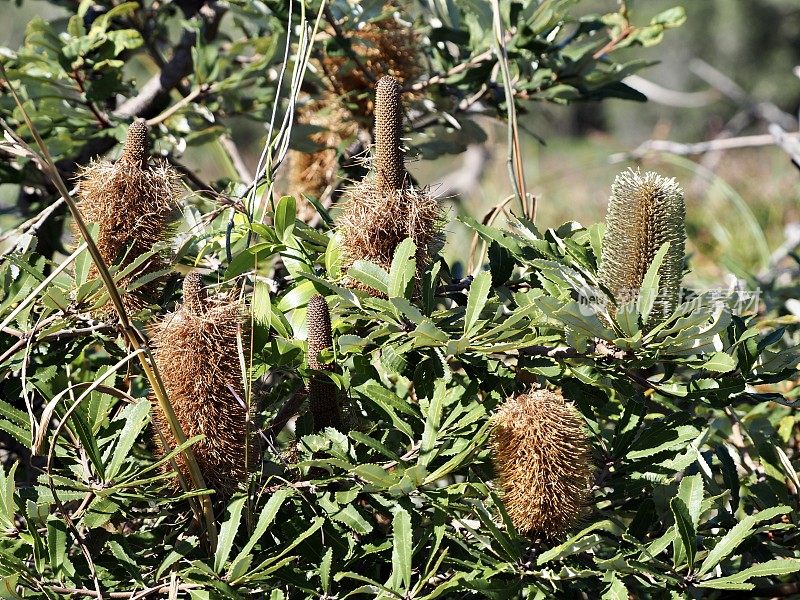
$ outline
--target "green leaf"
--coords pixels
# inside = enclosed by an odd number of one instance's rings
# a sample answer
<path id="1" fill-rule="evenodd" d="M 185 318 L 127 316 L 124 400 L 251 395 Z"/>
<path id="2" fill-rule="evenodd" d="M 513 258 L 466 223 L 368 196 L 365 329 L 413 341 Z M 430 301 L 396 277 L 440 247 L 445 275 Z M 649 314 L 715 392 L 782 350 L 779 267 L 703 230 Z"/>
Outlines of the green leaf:
<path id="1" fill-rule="evenodd" d="M 392 526 L 393 532 L 392 567 L 391 586 L 397 590 L 402 582 L 402 591 L 409 590 L 411 582 L 412 558 L 412 537 L 411 518 L 407 511 L 399 507 L 394 515 Z"/>
<path id="2" fill-rule="evenodd" d="M 255 284 L 251 306 L 251 312 L 254 323 L 254 327 L 253 342 L 256 349 L 262 348 L 267 343 L 271 321 L 272 314 L 271 295 L 271 290 L 269 284 L 262 279 L 257 279 Z"/>
<path id="3" fill-rule="evenodd" d="M 47 518 L 47 543 L 50 565 L 55 573 L 59 575 L 59 579 L 61 579 L 62 571 L 67 555 L 67 528 L 66 523 L 56 516 L 52 515 Z"/>
<path id="4" fill-rule="evenodd" d="M 659 271 L 665 256 L 669 249 L 670 243 L 665 241 L 655 255 L 643 279 L 639 296 L 640 310 L 643 322 L 646 323 L 652 310 L 660 290 L 660 278 Z"/>
<path id="5" fill-rule="evenodd" d="M 396 249 L 391 265 L 389 275 L 388 294 L 389 298 L 393 298 L 402 297 L 410 300 L 413 293 L 413 283 L 416 272 L 416 246 L 413 241 L 409 236 L 401 242 Z"/>
<path id="6" fill-rule="evenodd" d="M 614 572 L 611 575 L 611 583 L 608 589 L 601 595 L 601 600 L 628 600 L 629 596 L 629 593 L 624 584 L 617 576 Z"/>
<path id="7" fill-rule="evenodd" d="M 704 492 L 704 486 L 702 477 L 699 473 L 694 475 L 683 477 L 680 483 L 677 497 L 683 501 L 691 517 L 692 524 L 696 528 L 698 524 L 701 511 L 702 503 Z"/>
<path id="8" fill-rule="evenodd" d="M 147 399 L 143 399 L 134 404 L 128 406 L 122 411 L 120 418 L 126 421 L 120 433 L 110 461 L 106 469 L 106 480 L 110 481 L 118 474 L 123 464 L 129 457 L 131 449 L 137 438 L 148 422 L 151 405 Z"/>
<path id="9" fill-rule="evenodd" d="M 219 574 L 222 570 L 230 554 L 233 544 L 241 519 L 242 513 L 242 509 L 246 500 L 246 496 L 238 496 L 231 501 L 227 508 L 228 517 L 222 525 L 219 532 L 218 543 L 214 558 L 214 571 Z"/>
<path id="10" fill-rule="evenodd" d="M 735 369 L 737 365 L 736 359 L 732 356 L 724 352 L 718 351 L 713 354 L 702 366 L 701 368 L 709 371 L 721 373 L 729 372 Z"/>
<path id="11" fill-rule="evenodd" d="M 283 488 L 274 492 L 260 513 L 256 525 L 250 538 L 231 565 L 231 571 L 234 565 L 243 561 L 247 557 L 275 519 L 280 508 L 286 500 L 295 493 L 291 488 Z"/>
<path id="12" fill-rule="evenodd" d="M 481 271 L 471 283 L 469 292 L 464 320 L 464 335 L 467 336 L 471 335 L 483 309 L 487 302 L 489 292 L 491 288 L 491 274 L 486 271 Z"/>
<path id="13" fill-rule="evenodd" d="M 755 526 L 759 523 L 790 512 L 792 508 L 782 505 L 764 510 L 754 515 L 748 515 L 728 531 L 709 552 L 697 573 L 703 575 L 707 573 L 728 556 L 746 539 L 750 536 Z"/>
<path id="14" fill-rule="evenodd" d="M 425 427 L 420 445 L 418 464 L 426 467 L 434 457 L 433 452 L 435 446 L 437 434 L 440 426 L 446 392 L 446 383 L 442 380 L 437 380 L 433 396 L 427 412 Z"/>
<path id="15" fill-rule="evenodd" d="M 323 592 L 327 596 L 330 590 L 330 576 L 333 553 L 333 547 L 329 547 L 324 556 L 320 566 L 320 581 Z"/>
<path id="16" fill-rule="evenodd" d="M 692 518 L 686 505 L 682 499 L 675 497 L 669 502 L 675 519 L 677 531 L 679 535 L 674 544 L 674 551 L 673 560 L 675 567 L 679 566 L 682 562 L 684 554 L 690 568 L 693 566 L 696 553 L 696 535 L 695 528 L 692 523 Z"/>
<path id="17" fill-rule="evenodd" d="M 784 575 L 794 573 L 800 570 L 800 560 L 794 559 L 774 559 L 764 563 L 758 564 L 730 576 L 706 581 L 700 583 L 699 587 L 719 589 L 753 589 L 754 585 L 746 583 L 750 578 Z"/>
<path id="18" fill-rule="evenodd" d="M 275 229 L 279 239 L 285 243 L 291 233 L 295 223 L 296 217 L 296 202 L 294 196 L 284 196 L 280 198 L 275 209 Z"/>
<path id="19" fill-rule="evenodd" d="M 388 286 L 389 276 L 387 272 L 379 266 L 373 263 L 362 260 L 357 260 L 348 271 L 348 276 L 357 281 L 383 294 L 388 294 Z"/>

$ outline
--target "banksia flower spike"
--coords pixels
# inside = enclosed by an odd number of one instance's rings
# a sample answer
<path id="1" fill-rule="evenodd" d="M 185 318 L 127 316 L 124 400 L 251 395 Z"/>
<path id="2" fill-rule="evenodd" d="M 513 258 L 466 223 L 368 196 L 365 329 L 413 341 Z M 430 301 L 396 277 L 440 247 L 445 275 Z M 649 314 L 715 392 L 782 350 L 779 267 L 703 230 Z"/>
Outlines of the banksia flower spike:
<path id="1" fill-rule="evenodd" d="M 560 536 L 574 526 L 583 514 L 588 503 L 592 471 L 589 442 L 582 429 L 582 420 L 572 405 L 566 403 L 561 395 L 547 390 L 538 390 L 508 399 L 494 416 L 491 440 L 495 466 L 503 492 L 504 505 L 512 521 L 520 532 L 552 538 Z"/>
<path id="2" fill-rule="evenodd" d="M 192 447 L 207 484 L 221 493 L 230 495 L 245 479 L 256 463 L 257 447 L 248 422 L 248 412 L 239 355 L 237 337 L 243 335 L 243 347 L 248 348 L 247 320 L 241 305 L 230 297 L 205 298 L 199 274 L 190 272 L 185 278 L 183 288 L 184 304 L 155 326 L 152 337 L 154 357 L 176 415 L 188 439 L 201 434 L 206 436 Z M 176 445 L 168 424 L 159 408 L 154 404 L 154 424 L 160 434 L 155 438 L 161 452 L 165 452 L 160 435 L 167 441 L 170 449 Z M 182 474 L 189 475 L 182 454 L 175 457 Z"/>
<path id="3" fill-rule="evenodd" d="M 417 247 L 416 260 L 418 276 L 422 273 L 441 246 L 443 217 L 441 209 L 428 190 L 415 188 L 411 184 L 404 167 L 401 145 L 402 119 L 401 88 L 393 78 L 386 76 L 377 83 L 376 92 L 374 173 L 347 191 L 345 207 L 337 223 L 343 239 L 344 266 L 348 267 L 358 260 L 367 260 L 389 270 L 397 246 L 409 236 Z"/>
<path id="4" fill-rule="evenodd" d="M 149 163 L 147 127 L 143 120 L 137 120 L 130 125 L 122 154 L 115 164 L 105 160 L 92 163 L 80 173 L 78 185 L 79 208 L 85 220 L 99 225 L 97 245 L 102 257 L 107 264 L 118 263 L 122 269 L 169 237 L 169 220 L 180 192 L 177 172 L 164 162 Z M 137 311 L 155 300 L 159 282 L 152 282 L 123 295 L 123 301 L 127 309 Z M 122 285 L 163 267 L 163 260 L 156 254 L 122 281 Z"/>
<path id="5" fill-rule="evenodd" d="M 326 300 L 320 295 L 314 295 L 309 301 L 307 308 L 307 322 L 308 366 L 315 371 L 335 371 L 335 365 L 322 363 L 319 357 L 320 351 L 333 349 L 330 313 Z M 341 411 L 337 397 L 337 387 L 326 375 L 319 373 L 314 373 L 309 381 L 308 390 L 309 404 L 313 419 L 313 427 L 316 432 L 328 427 L 332 427 L 341 430 L 342 426 Z"/>
<path id="6" fill-rule="evenodd" d="M 359 57 L 359 64 L 354 64 L 347 56 L 340 53 L 327 53 L 321 62 L 321 70 L 330 77 L 332 87 L 331 92 L 344 95 L 346 101 L 355 103 L 358 117 L 372 117 L 373 107 L 370 97 L 362 94 L 384 76 L 390 76 L 404 85 L 418 77 L 422 71 L 418 48 L 420 40 L 416 31 L 391 14 L 395 9 L 386 5 L 384 12 L 387 16 L 364 24 L 347 36 L 354 55 Z"/>
<path id="7" fill-rule="evenodd" d="M 683 192 L 675 179 L 662 177 L 652 172 L 641 173 L 630 169 L 615 178 L 608 207 L 599 274 L 599 279 L 614 295 L 618 307 L 636 300 L 645 276 L 657 253 L 665 242 L 669 242 L 669 247 L 659 269 L 659 291 L 647 324 L 652 326 L 669 316 L 677 306 L 681 284 L 685 241 L 685 208 Z"/>

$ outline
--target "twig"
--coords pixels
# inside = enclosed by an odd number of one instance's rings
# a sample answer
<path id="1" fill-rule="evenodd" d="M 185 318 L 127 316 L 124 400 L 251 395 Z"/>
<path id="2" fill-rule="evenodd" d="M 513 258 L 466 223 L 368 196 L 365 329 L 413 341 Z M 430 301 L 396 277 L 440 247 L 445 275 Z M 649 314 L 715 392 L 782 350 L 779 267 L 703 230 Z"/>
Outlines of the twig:
<path id="1" fill-rule="evenodd" d="M 515 195 L 522 214 L 535 222 L 536 204 L 536 198 L 531 196 L 531 207 L 529 212 L 526 204 L 528 199 L 524 176 L 524 166 L 522 161 L 514 98 L 514 89 L 508 64 L 508 58 L 505 43 L 505 35 L 502 22 L 499 0 L 491 0 L 494 31 L 494 49 L 503 78 L 508 120 L 508 168 Z"/>
<path id="2" fill-rule="evenodd" d="M 101 596 L 94 590 L 86 588 L 72 588 L 42 583 L 43 587 L 59 594 L 92 597 L 98 598 L 102 597 L 121 600 L 126 599 L 143 598 L 169 590 L 171 584 L 167 583 L 137 591 L 125 592 L 110 592 L 106 593 Z M 200 584 L 180 584 L 177 586 L 179 591 L 187 591 L 200 588 Z"/>
<path id="3" fill-rule="evenodd" d="M 712 89 L 694 92 L 685 92 L 668 89 L 637 75 L 631 75 L 624 78 L 622 82 L 645 95 L 649 101 L 667 106 L 683 108 L 699 108 L 707 106 L 719 98 L 719 94 Z"/>
<path id="4" fill-rule="evenodd" d="M 212 86 L 208 84 L 201 84 L 173 105 L 156 117 L 147 120 L 146 124 L 151 127 L 158 124 L 162 123 L 184 107 L 199 97 L 211 91 Z"/>
<path id="5" fill-rule="evenodd" d="M 769 127 L 769 131 L 774 140 L 789 156 L 793 164 L 800 170 L 800 134 L 788 134 L 781 126 L 776 123 L 772 123 Z"/>
<path id="6" fill-rule="evenodd" d="M 780 145 L 775 134 L 765 134 L 715 139 L 697 143 L 681 143 L 668 140 L 647 140 L 631 152 L 613 154 L 609 156 L 609 163 L 615 163 L 638 159 L 654 152 L 660 152 L 683 156 L 699 155 L 711 152 L 723 151 L 747 148 Z M 796 143 L 800 140 L 800 134 L 783 132 L 783 140 Z"/>
<path id="7" fill-rule="evenodd" d="M 487 50 L 453 67 L 444 73 L 434 75 L 423 81 L 417 82 L 402 91 L 420 91 L 426 88 L 439 83 L 453 76 L 481 63 L 490 59 L 494 53 L 494 50 Z"/>

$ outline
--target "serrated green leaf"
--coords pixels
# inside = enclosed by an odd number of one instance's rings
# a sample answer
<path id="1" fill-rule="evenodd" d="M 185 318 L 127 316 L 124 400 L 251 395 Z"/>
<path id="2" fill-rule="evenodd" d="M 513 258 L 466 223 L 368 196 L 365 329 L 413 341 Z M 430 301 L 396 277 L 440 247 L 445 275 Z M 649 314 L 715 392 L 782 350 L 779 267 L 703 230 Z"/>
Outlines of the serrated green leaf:
<path id="1" fill-rule="evenodd" d="M 394 515 L 392 524 L 393 538 L 391 587 L 396 590 L 404 592 L 410 588 L 411 582 L 412 558 L 412 532 L 410 515 L 403 508 L 398 508 Z"/>
<path id="2" fill-rule="evenodd" d="M 242 509 L 246 500 L 246 496 L 237 496 L 228 505 L 227 510 L 228 518 L 225 520 L 220 528 L 217 547 L 214 558 L 214 572 L 220 574 L 230 554 L 236 534 L 238 530 L 242 514 Z"/>

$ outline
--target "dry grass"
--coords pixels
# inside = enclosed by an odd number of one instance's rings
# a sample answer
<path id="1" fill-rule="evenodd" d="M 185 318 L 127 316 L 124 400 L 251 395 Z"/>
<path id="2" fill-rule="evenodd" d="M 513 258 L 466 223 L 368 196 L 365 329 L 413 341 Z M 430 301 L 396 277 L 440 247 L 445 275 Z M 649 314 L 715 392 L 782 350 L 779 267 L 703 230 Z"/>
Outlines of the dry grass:
<path id="1" fill-rule="evenodd" d="M 228 295 L 214 298 L 203 298 L 198 276 L 194 275 L 186 278 L 184 285 L 184 304 L 157 324 L 152 332 L 155 359 L 174 409 L 187 438 L 202 434 L 206 437 L 192 447 L 207 484 L 221 493 L 230 494 L 246 479 L 256 462 L 257 448 L 248 423 L 248 413 L 236 339 L 240 334 L 244 336 L 244 347 L 248 347 L 245 311 L 241 304 Z M 171 448 L 176 444 L 163 414 L 156 409 L 153 416 L 154 425 L 166 439 Z M 180 454 L 176 459 L 183 474 L 189 473 Z M 163 453 L 163 447 L 157 435 L 157 444 Z"/>
<path id="2" fill-rule="evenodd" d="M 519 531 L 552 538 L 560 536 L 573 527 L 582 516 L 588 503 L 592 469 L 589 442 L 582 428 L 582 420 L 572 405 L 566 403 L 561 395 L 545 390 L 538 390 L 506 400 L 493 419 L 492 445 L 495 465 L 504 494 L 504 505 L 511 519 Z"/>

